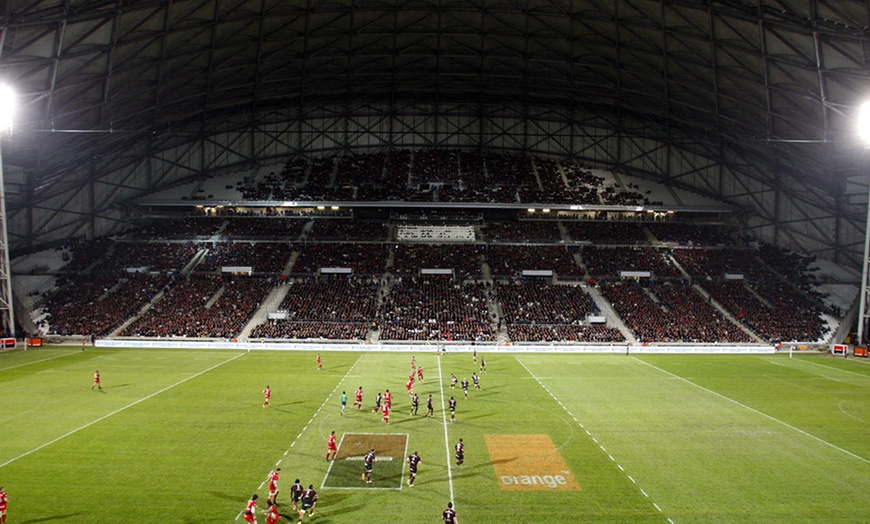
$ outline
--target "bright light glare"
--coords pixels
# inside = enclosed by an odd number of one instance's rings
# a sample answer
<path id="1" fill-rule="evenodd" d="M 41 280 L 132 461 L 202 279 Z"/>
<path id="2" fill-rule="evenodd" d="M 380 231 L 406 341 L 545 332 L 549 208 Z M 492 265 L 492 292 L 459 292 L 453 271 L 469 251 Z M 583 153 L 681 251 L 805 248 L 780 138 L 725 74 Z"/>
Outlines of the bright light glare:
<path id="1" fill-rule="evenodd" d="M 0 132 L 12 132 L 16 102 L 16 97 L 15 93 L 11 87 L 4 85 L 0 85 Z"/>
<path id="2" fill-rule="evenodd" d="M 859 139 L 866 144 L 870 145 L 870 102 L 864 102 L 859 108 L 857 118 L 857 128 Z"/>

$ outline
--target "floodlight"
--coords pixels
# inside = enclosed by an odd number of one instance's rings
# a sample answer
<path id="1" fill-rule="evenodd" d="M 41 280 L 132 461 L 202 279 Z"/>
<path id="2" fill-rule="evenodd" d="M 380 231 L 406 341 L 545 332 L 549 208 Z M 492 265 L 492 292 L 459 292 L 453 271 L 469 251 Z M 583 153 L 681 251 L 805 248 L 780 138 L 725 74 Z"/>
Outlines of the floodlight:
<path id="1" fill-rule="evenodd" d="M 857 118 L 857 130 L 859 139 L 867 145 L 870 145 L 870 101 L 864 103 L 858 108 Z"/>
<path id="2" fill-rule="evenodd" d="M 12 132 L 16 102 L 16 95 L 13 89 L 6 85 L 0 85 L 0 132 L 7 133 Z"/>

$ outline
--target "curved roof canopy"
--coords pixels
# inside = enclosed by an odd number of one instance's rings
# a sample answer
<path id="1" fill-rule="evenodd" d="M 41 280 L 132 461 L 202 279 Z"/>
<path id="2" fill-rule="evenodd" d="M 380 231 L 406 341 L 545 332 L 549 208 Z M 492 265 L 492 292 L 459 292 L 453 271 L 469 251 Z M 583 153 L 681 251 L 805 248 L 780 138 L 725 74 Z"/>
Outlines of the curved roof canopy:
<path id="1" fill-rule="evenodd" d="M 761 191 L 800 184 L 814 207 L 839 206 L 850 196 L 849 181 L 866 169 L 854 139 L 851 114 L 864 96 L 870 94 L 870 9 L 866 0 L 732 0 L 710 1 L 595 0 L 329 0 L 9 0 L 2 11 L 0 80 L 15 84 L 23 99 L 17 135 L 3 149 L 5 163 L 24 170 L 23 207 L 38 208 L 41 193 L 76 188 L 95 178 L 108 177 L 139 157 L 182 144 L 215 125 L 254 127 L 265 112 L 290 108 L 408 104 L 498 104 L 602 117 L 617 133 L 630 134 L 642 128 L 660 140 L 724 163 L 737 158 L 753 167 Z"/>

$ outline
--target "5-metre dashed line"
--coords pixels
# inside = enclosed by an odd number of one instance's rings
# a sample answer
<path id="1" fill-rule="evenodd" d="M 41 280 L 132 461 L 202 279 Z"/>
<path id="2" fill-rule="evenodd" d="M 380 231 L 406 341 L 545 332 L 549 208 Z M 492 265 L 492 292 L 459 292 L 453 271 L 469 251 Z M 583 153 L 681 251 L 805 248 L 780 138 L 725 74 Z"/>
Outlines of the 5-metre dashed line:
<path id="1" fill-rule="evenodd" d="M 584 429 L 586 433 L 599 447 L 606 456 L 618 467 L 621 472 L 625 472 L 624 468 L 618 464 L 612 455 L 608 453 L 605 447 L 601 445 L 598 441 L 570 411 L 541 381 L 518 357 L 515 357 L 517 361 L 538 383 L 562 408 L 578 425 L 580 428 Z M 645 498 L 649 499 L 649 495 L 644 490 L 638 486 L 639 491 Z M 662 509 L 654 502 L 650 501 L 657 511 L 663 513 Z M 626 474 L 627 477 L 633 484 L 637 485 L 637 483 L 631 475 Z M 666 517 L 669 523 L 674 524 L 671 518 Z"/>
<path id="2" fill-rule="evenodd" d="M 362 354 L 353 365 L 349 369 L 345 375 L 336 385 L 321 405 L 312 416 L 291 444 L 289 449 L 286 450 L 283 454 L 285 458 L 317 416 L 327 404 L 341 385 L 349 378 L 350 374 L 362 358 Z M 258 491 L 264 487 L 267 481 L 263 481 L 258 487 Z M 238 520 L 245 511 L 241 510 L 234 520 Z M 279 459 L 274 467 L 278 467 L 281 463 L 283 459 Z"/>

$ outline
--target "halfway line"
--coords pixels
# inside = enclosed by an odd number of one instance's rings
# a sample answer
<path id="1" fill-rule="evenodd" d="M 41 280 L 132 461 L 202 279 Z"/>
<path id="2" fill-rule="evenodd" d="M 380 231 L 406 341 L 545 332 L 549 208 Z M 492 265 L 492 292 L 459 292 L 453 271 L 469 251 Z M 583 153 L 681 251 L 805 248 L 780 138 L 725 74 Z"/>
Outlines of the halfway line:
<path id="1" fill-rule="evenodd" d="M 443 379 L 441 363 L 441 355 L 439 350 L 438 357 L 438 363 L 439 383 L 444 431 L 445 447 L 447 459 L 446 463 L 447 467 L 450 499 L 454 504 L 454 509 L 456 505 L 454 498 L 454 491 L 452 478 L 451 459 L 448 431 L 447 417 L 445 407 L 445 399 L 443 385 Z"/>
<path id="2" fill-rule="evenodd" d="M 63 439 L 127 409 L 156 396 L 166 391 L 204 374 L 214 369 L 232 361 L 244 355 L 244 352 L 240 354 L 175 383 L 145 397 L 129 404 L 82 426 L 35 448 L 20 455 L 0 465 L 1 468 Z"/>

